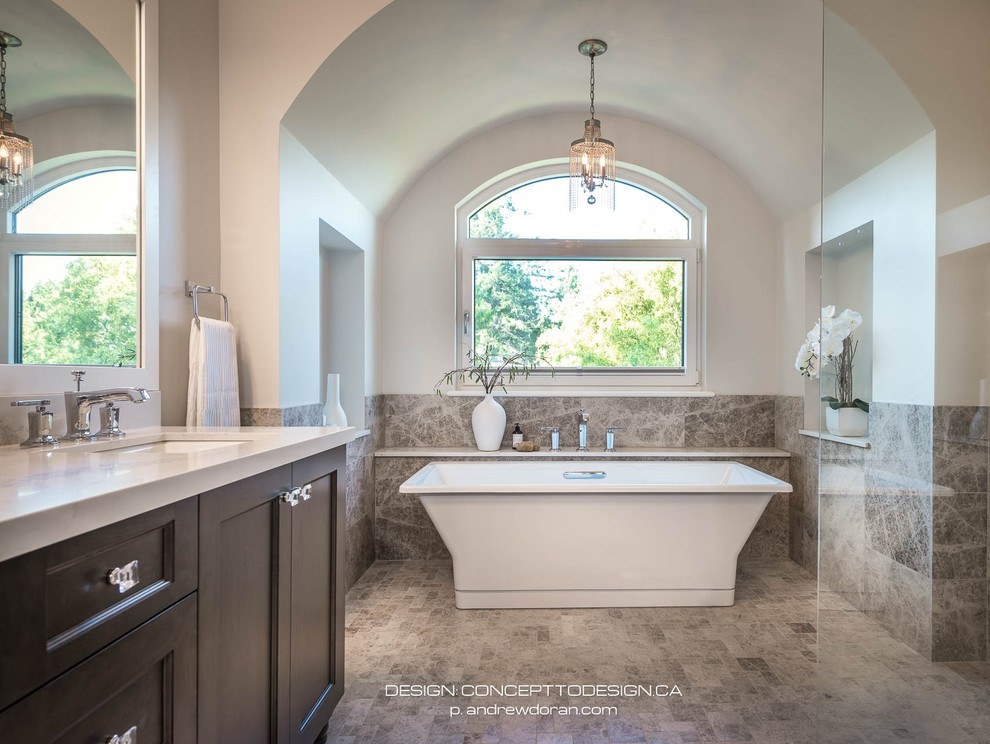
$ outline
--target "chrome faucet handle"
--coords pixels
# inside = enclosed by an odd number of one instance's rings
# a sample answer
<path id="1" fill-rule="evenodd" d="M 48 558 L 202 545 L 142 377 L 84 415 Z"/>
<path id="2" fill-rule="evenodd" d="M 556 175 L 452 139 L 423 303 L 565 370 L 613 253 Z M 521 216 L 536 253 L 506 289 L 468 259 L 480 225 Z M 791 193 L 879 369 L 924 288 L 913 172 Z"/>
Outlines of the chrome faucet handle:
<path id="1" fill-rule="evenodd" d="M 560 447 L 559 432 L 560 430 L 558 425 L 549 425 L 545 426 L 541 426 L 541 431 L 546 431 L 550 432 L 550 440 L 551 444 L 549 452 L 560 452 Z"/>
<path id="2" fill-rule="evenodd" d="M 51 404 L 51 399 L 25 399 L 12 402 L 10 406 L 17 407 L 35 406 L 35 410 L 28 413 L 28 438 L 19 445 L 23 448 L 49 446 L 58 446 L 59 441 L 52 433 L 54 422 L 54 413 L 45 409 Z"/>
<path id="3" fill-rule="evenodd" d="M 606 428 L 606 441 L 605 452 L 615 452 L 615 437 L 614 432 L 626 430 L 626 427 L 610 426 Z"/>
<path id="4" fill-rule="evenodd" d="M 73 370 L 69 372 L 73 377 L 76 384 L 76 392 L 81 391 L 82 378 L 85 376 L 86 372 L 85 370 Z"/>
<path id="5" fill-rule="evenodd" d="M 101 427 L 95 436 L 98 438 L 115 438 L 125 436 L 125 432 L 122 431 L 119 426 L 120 408 L 111 401 L 105 404 L 100 410 Z"/>
<path id="6" fill-rule="evenodd" d="M 25 399 L 23 400 L 14 401 L 9 404 L 13 407 L 18 407 L 35 406 L 39 412 L 45 407 L 52 404 L 50 399 Z"/>

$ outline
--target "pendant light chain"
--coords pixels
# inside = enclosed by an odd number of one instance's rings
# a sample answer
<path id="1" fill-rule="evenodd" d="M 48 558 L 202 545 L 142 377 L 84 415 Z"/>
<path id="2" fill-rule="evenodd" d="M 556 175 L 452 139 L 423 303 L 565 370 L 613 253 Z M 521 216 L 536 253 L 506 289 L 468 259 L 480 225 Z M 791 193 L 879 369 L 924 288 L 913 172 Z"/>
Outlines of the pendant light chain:
<path id="1" fill-rule="evenodd" d="M 595 53 L 589 54 L 591 62 L 590 83 L 590 115 L 593 120 L 595 117 L 595 104 L 594 100 L 595 96 L 594 94 L 595 86 Z"/>
<path id="2" fill-rule="evenodd" d="M 0 46 L 0 115 L 6 114 L 6 56 L 7 44 L 3 42 Z"/>

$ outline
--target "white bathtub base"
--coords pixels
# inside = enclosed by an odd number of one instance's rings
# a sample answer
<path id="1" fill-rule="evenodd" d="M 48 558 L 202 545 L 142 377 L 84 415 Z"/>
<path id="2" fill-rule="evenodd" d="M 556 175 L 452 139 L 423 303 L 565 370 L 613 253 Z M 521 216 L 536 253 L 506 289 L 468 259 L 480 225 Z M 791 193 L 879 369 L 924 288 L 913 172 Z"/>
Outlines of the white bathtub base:
<path id="1" fill-rule="evenodd" d="M 734 604 L 734 589 L 673 589 L 573 590 L 455 590 L 455 604 L 458 609 L 525 609 L 623 607 L 683 607 L 706 606 L 730 606 Z"/>
<path id="2" fill-rule="evenodd" d="M 452 557 L 457 607 L 465 609 L 508 608 L 732 606 L 738 556 L 774 493 L 791 491 L 789 484 L 740 464 L 711 462 L 559 462 L 430 463 L 400 487 L 400 493 L 417 494 Z"/>

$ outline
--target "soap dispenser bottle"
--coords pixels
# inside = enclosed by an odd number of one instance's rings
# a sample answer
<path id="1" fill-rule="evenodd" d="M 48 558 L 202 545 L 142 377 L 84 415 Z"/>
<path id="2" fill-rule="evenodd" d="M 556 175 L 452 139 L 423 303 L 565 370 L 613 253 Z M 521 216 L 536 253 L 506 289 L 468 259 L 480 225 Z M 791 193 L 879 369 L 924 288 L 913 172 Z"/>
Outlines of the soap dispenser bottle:
<path id="1" fill-rule="evenodd" d="M 523 433 L 521 430 L 519 423 L 515 423 L 514 429 L 512 433 L 512 448 L 517 449 L 518 445 L 523 442 Z"/>

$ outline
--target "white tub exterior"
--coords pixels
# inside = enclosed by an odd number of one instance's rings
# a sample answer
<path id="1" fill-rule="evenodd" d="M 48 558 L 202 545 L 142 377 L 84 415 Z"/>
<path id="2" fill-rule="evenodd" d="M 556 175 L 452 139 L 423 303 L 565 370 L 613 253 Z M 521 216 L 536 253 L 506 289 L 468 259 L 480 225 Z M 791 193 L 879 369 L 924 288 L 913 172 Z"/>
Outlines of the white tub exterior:
<path id="1" fill-rule="evenodd" d="M 417 494 L 452 555 L 457 608 L 639 607 L 644 606 L 727 606 L 733 604 L 737 557 L 774 493 L 792 491 L 790 484 L 736 462 L 613 462 L 579 460 L 544 462 L 434 462 L 421 469 L 399 488 L 402 493 Z M 604 472 L 604 478 L 566 479 L 565 472 Z"/>

